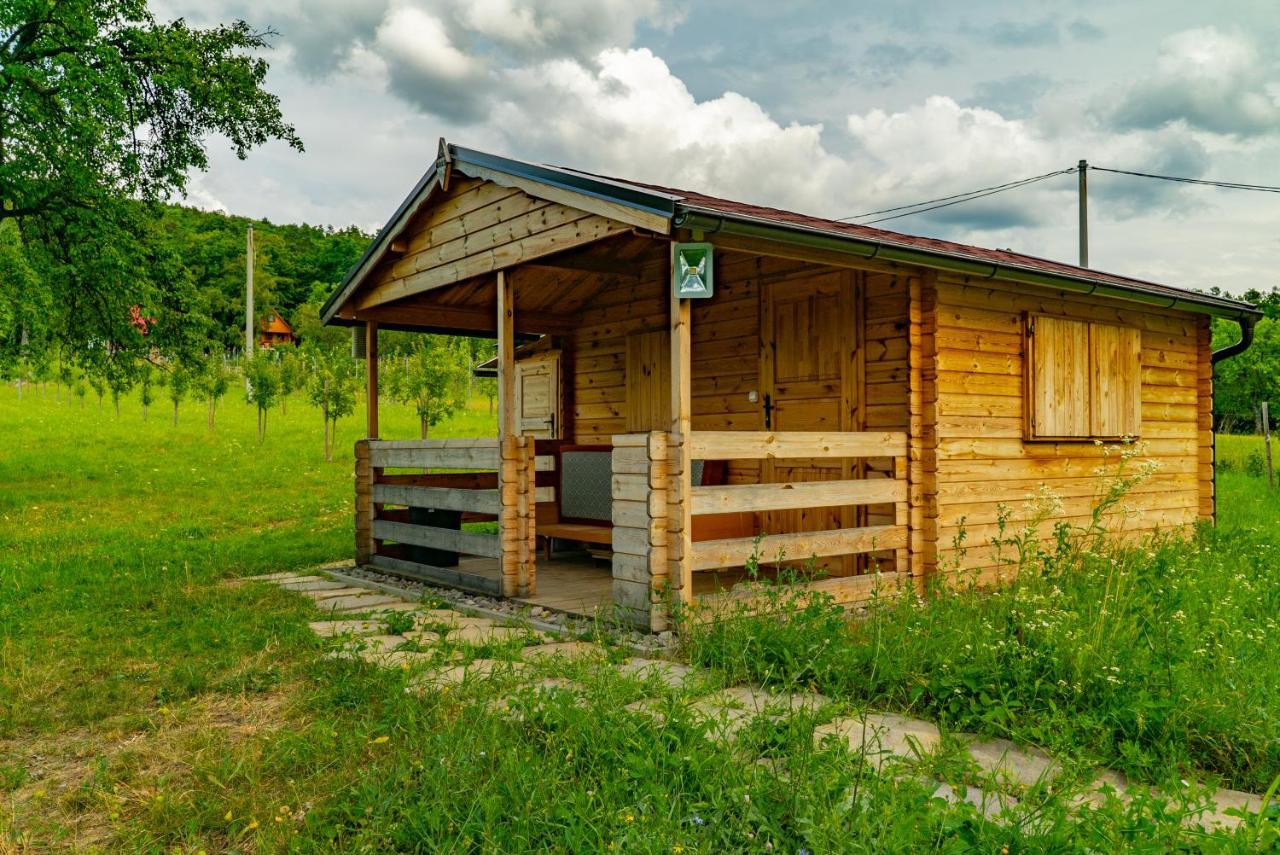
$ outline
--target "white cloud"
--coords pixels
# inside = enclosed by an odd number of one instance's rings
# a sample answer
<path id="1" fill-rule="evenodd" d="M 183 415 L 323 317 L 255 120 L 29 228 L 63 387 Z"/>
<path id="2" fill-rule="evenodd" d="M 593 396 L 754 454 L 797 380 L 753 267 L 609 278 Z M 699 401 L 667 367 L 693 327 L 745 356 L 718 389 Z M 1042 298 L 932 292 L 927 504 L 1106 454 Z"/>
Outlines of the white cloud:
<path id="1" fill-rule="evenodd" d="M 1227 34 L 1212 26 L 1178 32 L 1163 41 L 1155 73 L 1124 89 L 1110 114 L 1120 128 L 1151 128 L 1181 121 L 1192 127 L 1216 133 L 1240 135 L 1275 134 L 1280 130 L 1280 103 L 1275 94 L 1276 79 L 1269 79 L 1252 42 L 1244 36 Z"/>

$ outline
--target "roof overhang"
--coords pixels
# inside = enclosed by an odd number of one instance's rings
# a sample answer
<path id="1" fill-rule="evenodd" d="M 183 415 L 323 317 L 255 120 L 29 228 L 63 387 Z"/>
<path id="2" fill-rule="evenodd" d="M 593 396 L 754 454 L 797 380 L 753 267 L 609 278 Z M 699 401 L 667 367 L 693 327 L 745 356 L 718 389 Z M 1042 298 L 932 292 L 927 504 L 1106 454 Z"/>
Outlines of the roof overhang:
<path id="1" fill-rule="evenodd" d="M 446 189 L 453 172 L 518 188 L 535 196 L 605 216 L 657 234 L 668 235 L 676 228 L 700 232 L 714 240 L 717 234 L 844 255 L 854 259 L 895 262 L 960 273 L 976 278 L 1009 281 L 1134 302 L 1154 307 L 1202 313 L 1235 320 L 1256 320 L 1262 313 L 1251 304 L 1229 298 L 1123 278 L 1095 274 L 1090 271 L 1056 272 L 1011 262 L 994 260 L 956 250 L 936 250 L 893 240 L 891 231 L 882 239 L 686 203 L 680 195 L 560 167 L 534 164 L 451 145 L 441 138 L 436 160 L 415 186 L 320 311 L 323 323 L 349 324 L 353 321 L 335 316 L 363 280 L 379 264 L 411 219 L 438 192 Z"/>

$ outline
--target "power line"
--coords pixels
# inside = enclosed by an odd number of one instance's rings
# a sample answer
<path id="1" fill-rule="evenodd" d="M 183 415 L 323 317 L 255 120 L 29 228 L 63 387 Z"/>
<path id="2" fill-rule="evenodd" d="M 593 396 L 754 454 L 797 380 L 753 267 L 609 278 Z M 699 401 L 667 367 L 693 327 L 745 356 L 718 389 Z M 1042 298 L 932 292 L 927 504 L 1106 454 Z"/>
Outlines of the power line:
<path id="1" fill-rule="evenodd" d="M 1090 170 L 1184 183 L 1217 187 L 1227 189 L 1233 189 L 1263 192 L 1280 193 L 1280 186 L 1265 185 L 1191 178 L 1148 173 L 1126 170 L 1109 168 L 1089 165 Z"/>
<path id="2" fill-rule="evenodd" d="M 1070 167 L 1065 169 L 956 194 L 911 204 L 894 207 L 841 218 L 841 221 L 856 220 L 881 214 L 892 214 L 892 216 L 882 217 L 862 224 L 867 225 L 948 207 L 1021 187 L 1061 175 L 1075 173 L 1076 167 Z"/>

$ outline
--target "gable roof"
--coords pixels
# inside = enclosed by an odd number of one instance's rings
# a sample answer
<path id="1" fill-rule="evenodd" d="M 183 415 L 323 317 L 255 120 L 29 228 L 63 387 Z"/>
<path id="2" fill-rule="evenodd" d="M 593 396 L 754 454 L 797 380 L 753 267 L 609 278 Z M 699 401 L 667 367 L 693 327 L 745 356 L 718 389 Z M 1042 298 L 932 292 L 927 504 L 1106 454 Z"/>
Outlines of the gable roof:
<path id="1" fill-rule="evenodd" d="M 666 233 L 678 228 L 807 246 L 862 258 L 907 263 L 988 278 L 1022 282 L 1237 319 L 1261 317 L 1261 312 L 1247 302 L 1080 267 L 1007 250 L 990 249 L 791 212 L 658 185 L 615 178 L 569 168 L 535 164 L 452 145 L 441 138 L 437 160 L 413 189 L 321 310 L 322 319 L 329 323 L 340 307 L 385 254 L 392 240 L 401 233 L 412 217 L 448 180 L 453 171 L 478 178 L 506 177 L 535 192 L 564 193 L 610 205 L 616 211 L 635 213 L 634 223 Z"/>

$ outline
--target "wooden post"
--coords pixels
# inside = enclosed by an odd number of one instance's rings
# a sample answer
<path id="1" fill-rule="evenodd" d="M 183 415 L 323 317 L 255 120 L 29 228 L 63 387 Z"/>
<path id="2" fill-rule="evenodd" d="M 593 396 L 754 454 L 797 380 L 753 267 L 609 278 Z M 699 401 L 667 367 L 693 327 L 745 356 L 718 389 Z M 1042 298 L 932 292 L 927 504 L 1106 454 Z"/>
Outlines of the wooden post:
<path id="1" fill-rule="evenodd" d="M 514 326 L 514 296 L 511 282 L 504 271 L 498 271 L 496 282 L 498 399 L 499 403 L 498 424 L 500 455 L 499 483 L 500 509 L 498 524 L 502 552 L 500 560 L 501 566 L 502 594 L 507 597 L 516 596 L 521 588 L 522 536 L 520 513 L 521 450 L 518 446 L 518 416 L 515 397 Z"/>
<path id="2" fill-rule="evenodd" d="M 669 506 L 667 519 L 668 581 L 678 592 L 680 600 L 687 605 L 693 602 L 691 518 L 691 480 L 692 468 L 690 439 L 691 423 L 691 309 L 690 301 L 678 298 L 672 283 L 675 243 L 670 246 L 664 287 L 669 291 L 671 418 L 669 469 Z"/>
<path id="3" fill-rule="evenodd" d="M 356 564 L 363 565 L 370 563 L 374 550 L 372 531 L 374 508 L 372 500 L 373 474 L 370 457 L 369 439 L 357 440 L 355 447 L 355 528 Z"/>
<path id="4" fill-rule="evenodd" d="M 1261 405 L 1261 415 L 1267 473 L 1269 488 L 1274 488 L 1274 474 L 1273 470 L 1269 418 L 1269 402 L 1264 401 Z"/>
<path id="5" fill-rule="evenodd" d="M 366 343 L 367 422 L 367 438 L 376 440 L 379 436 L 378 399 L 378 326 L 376 321 L 366 321 L 365 329 Z"/>

